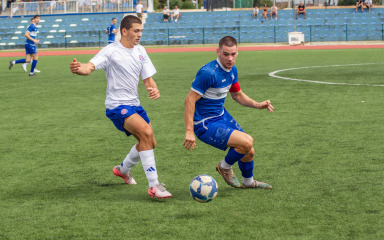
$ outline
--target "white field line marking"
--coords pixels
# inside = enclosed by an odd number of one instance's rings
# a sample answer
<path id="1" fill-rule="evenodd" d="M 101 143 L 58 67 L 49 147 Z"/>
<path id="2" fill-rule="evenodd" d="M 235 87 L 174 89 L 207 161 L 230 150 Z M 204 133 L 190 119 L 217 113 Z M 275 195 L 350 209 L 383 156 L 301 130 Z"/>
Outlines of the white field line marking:
<path id="1" fill-rule="evenodd" d="M 298 81 L 303 82 L 317 83 L 321 84 L 340 85 L 346 85 L 363 86 L 367 86 L 384 87 L 384 85 L 368 84 L 361 84 L 341 83 L 336 83 L 320 81 L 307 80 L 301 79 L 291 78 L 283 77 L 276 75 L 276 74 L 280 72 L 287 71 L 302 69 L 315 68 L 334 67 L 352 66 L 367 65 L 378 64 L 382 64 L 380 63 L 364 63 L 360 64 L 355 64 L 337 65 L 317 66 L 304 67 L 296 68 L 292 68 L 279 70 L 269 73 L 269 76 L 286 80 Z"/>

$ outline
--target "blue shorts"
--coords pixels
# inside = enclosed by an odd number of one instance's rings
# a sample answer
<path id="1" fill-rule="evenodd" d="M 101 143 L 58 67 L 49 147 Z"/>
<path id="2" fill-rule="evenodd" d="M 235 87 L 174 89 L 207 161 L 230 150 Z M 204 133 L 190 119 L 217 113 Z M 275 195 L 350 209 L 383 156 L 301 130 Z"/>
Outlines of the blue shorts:
<path id="1" fill-rule="evenodd" d="M 32 54 L 37 54 L 37 49 L 35 45 L 25 44 L 26 55 L 29 54 L 34 55 Z"/>
<path id="2" fill-rule="evenodd" d="M 131 133 L 125 130 L 123 126 L 125 118 L 126 118 L 136 113 L 140 115 L 147 123 L 150 123 L 150 121 L 145 110 L 140 106 L 121 105 L 111 110 L 110 109 L 106 109 L 106 115 L 114 124 L 117 129 L 126 133 L 127 137 L 131 135 Z"/>
<path id="3" fill-rule="evenodd" d="M 224 151 L 227 149 L 227 144 L 230 136 L 235 129 L 239 131 L 244 132 L 242 128 L 238 124 L 232 116 L 224 109 L 224 113 L 220 116 L 203 120 L 194 125 L 194 131 L 198 139 L 205 143 Z"/>

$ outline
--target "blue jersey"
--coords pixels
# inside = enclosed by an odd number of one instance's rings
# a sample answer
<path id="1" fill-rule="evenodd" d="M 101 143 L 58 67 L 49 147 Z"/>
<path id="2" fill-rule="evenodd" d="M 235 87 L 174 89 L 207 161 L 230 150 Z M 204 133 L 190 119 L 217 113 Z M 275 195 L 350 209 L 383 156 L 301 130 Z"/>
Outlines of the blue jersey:
<path id="1" fill-rule="evenodd" d="M 107 27 L 108 37 L 108 42 L 110 43 L 115 41 L 115 33 L 112 31 L 116 30 L 116 28 L 114 24 L 112 24 Z"/>
<path id="2" fill-rule="evenodd" d="M 36 38 L 38 31 L 37 26 L 34 24 L 32 24 L 27 28 L 27 32 L 29 32 L 31 38 L 36 39 Z M 26 40 L 26 44 L 35 45 L 35 43 L 27 38 Z"/>
<path id="3" fill-rule="evenodd" d="M 224 111 L 224 105 L 227 94 L 232 85 L 238 81 L 238 75 L 236 67 L 234 66 L 229 70 L 225 69 L 218 61 L 219 60 L 215 60 L 203 66 L 198 72 L 192 84 L 191 89 L 195 92 L 202 96 L 195 104 L 194 122 L 200 121 L 204 119 L 221 115 Z"/>

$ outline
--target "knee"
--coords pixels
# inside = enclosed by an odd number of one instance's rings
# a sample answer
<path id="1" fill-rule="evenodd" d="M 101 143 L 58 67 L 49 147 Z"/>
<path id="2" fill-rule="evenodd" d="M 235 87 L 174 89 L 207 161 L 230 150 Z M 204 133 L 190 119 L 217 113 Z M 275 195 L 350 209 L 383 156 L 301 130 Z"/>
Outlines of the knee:
<path id="1" fill-rule="evenodd" d="M 250 148 L 252 149 L 245 155 L 243 159 L 240 160 L 243 162 L 251 162 L 254 158 L 255 152 L 254 148 Z"/>
<path id="2" fill-rule="evenodd" d="M 247 154 L 253 149 L 253 139 L 250 135 L 246 135 L 243 142 L 242 143 L 239 147 L 239 152 L 241 152 Z"/>
<path id="3" fill-rule="evenodd" d="M 139 135 L 138 136 L 140 140 L 141 141 L 149 143 L 151 143 L 155 144 L 154 138 L 154 134 L 152 129 L 149 125 L 145 125 L 147 126 L 143 126 L 139 131 Z"/>

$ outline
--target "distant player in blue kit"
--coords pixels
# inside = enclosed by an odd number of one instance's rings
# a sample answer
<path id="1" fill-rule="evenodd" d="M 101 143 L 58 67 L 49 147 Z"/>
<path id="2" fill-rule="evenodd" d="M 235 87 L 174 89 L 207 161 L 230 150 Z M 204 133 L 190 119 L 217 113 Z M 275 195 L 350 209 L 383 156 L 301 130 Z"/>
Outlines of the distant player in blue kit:
<path id="1" fill-rule="evenodd" d="M 37 76 L 34 72 L 36 66 L 38 61 L 38 55 L 36 46 L 39 42 L 39 41 L 36 37 L 38 32 L 37 25 L 38 25 L 40 21 L 40 17 L 39 15 L 35 15 L 32 20 L 32 21 L 31 25 L 27 28 L 27 30 L 25 34 L 26 40 L 25 47 L 26 53 L 26 57 L 25 59 L 21 59 L 14 61 L 10 61 L 9 66 L 9 70 L 11 70 L 12 66 L 15 64 L 25 63 L 29 63 L 32 58 L 32 64 L 29 76 Z"/>
<path id="2" fill-rule="evenodd" d="M 268 100 L 261 102 L 257 102 L 250 98 L 242 91 L 238 82 L 238 72 L 234 65 L 238 55 L 237 42 L 233 37 L 227 36 L 221 39 L 217 51 L 218 58 L 202 67 L 198 72 L 194 80 L 190 91 L 185 100 L 185 139 L 183 145 L 187 150 L 192 150 L 196 145 L 195 135 L 202 141 L 212 146 L 225 151 L 228 147 L 230 148 L 224 159 L 217 164 L 216 169 L 222 176 L 227 184 L 233 187 L 251 188 L 272 189 L 271 185 L 253 179 L 254 157 L 255 151 L 253 147 L 253 139 L 250 135 L 246 134 L 231 115 L 227 111 L 224 107 L 224 104 L 228 91 L 234 100 L 244 106 L 254 108 L 262 109 L 266 108 L 269 112 L 273 112 L 274 108 Z M 242 185 L 240 184 L 231 167 L 237 162 L 242 173 L 243 179 Z"/>
<path id="3" fill-rule="evenodd" d="M 105 32 L 107 35 L 108 33 L 108 44 L 110 44 L 114 42 L 115 42 L 115 38 L 116 34 L 118 31 L 116 28 L 117 19 L 115 18 L 112 19 L 112 24 L 108 26 Z"/>

